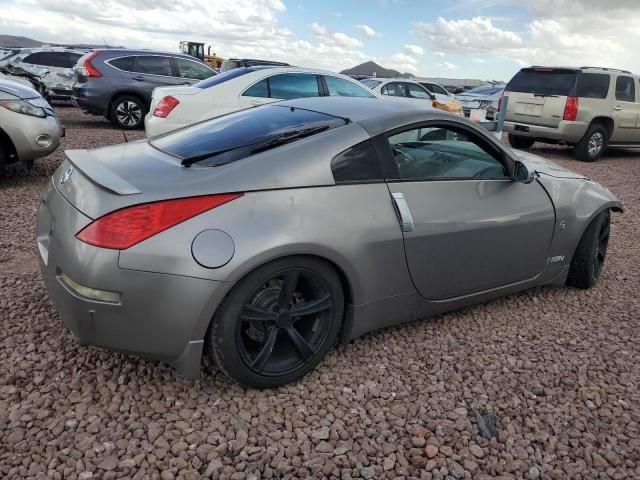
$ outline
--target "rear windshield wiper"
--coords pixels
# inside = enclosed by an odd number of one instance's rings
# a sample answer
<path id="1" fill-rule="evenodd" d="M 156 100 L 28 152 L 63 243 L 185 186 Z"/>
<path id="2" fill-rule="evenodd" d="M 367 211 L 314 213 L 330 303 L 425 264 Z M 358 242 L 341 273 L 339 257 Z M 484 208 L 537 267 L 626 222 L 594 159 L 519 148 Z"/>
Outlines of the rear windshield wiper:
<path id="1" fill-rule="evenodd" d="M 209 153 L 194 156 L 186 158 L 181 161 L 182 166 L 188 167 L 196 163 L 204 161 L 233 151 L 237 151 L 242 154 L 248 155 L 262 152 L 276 147 L 329 129 L 330 125 L 317 126 L 288 131 L 283 133 L 274 135 L 263 140 L 256 142 Z M 220 166 L 231 162 L 238 158 L 235 158 L 215 164 Z"/>
<path id="2" fill-rule="evenodd" d="M 548 94 L 544 94 L 534 93 L 534 97 L 544 97 L 559 98 L 559 95 Z"/>

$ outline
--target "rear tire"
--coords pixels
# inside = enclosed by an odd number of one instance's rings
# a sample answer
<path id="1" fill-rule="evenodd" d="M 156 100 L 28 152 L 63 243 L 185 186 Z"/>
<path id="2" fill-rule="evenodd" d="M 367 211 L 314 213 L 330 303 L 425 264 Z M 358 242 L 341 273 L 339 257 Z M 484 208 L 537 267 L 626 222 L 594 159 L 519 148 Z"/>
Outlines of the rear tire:
<path id="1" fill-rule="evenodd" d="M 232 379 L 245 387 L 262 388 L 272 388 L 298 380 L 312 370 L 336 343 L 342 322 L 344 310 L 344 298 L 341 282 L 333 267 L 325 261 L 302 256 L 296 256 L 280 259 L 259 267 L 244 278 L 234 287 L 218 308 L 206 337 L 208 351 L 221 370 Z"/>
<path id="2" fill-rule="evenodd" d="M 587 162 L 593 162 L 599 159 L 603 154 L 607 148 L 609 135 L 607 130 L 602 124 L 592 124 L 585 135 L 576 145 L 574 149 L 574 155 L 576 159 Z"/>
<path id="3" fill-rule="evenodd" d="M 526 150 L 533 146 L 536 140 L 526 137 L 518 136 L 513 134 L 509 134 L 508 137 L 509 142 L 512 147 L 518 149 L 522 149 Z"/>
<path id="4" fill-rule="evenodd" d="M 590 288 L 597 282 L 602 270 L 606 256 L 609 239 L 610 229 L 610 212 L 607 210 L 597 216 L 591 223 L 583 235 L 574 254 L 567 279 L 568 285 L 584 289 Z"/>
<path id="5" fill-rule="evenodd" d="M 126 95 L 115 98 L 112 102 L 109 114 L 109 117 L 113 125 L 124 130 L 133 130 L 142 128 L 144 124 L 144 120 L 147 110 L 143 101 L 138 97 L 130 95 Z"/>

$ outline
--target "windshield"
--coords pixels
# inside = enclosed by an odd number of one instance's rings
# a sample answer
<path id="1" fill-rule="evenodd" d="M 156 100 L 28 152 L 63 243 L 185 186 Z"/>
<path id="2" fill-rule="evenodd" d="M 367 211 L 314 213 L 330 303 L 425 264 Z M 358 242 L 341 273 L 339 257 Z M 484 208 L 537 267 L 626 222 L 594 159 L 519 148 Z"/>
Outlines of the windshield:
<path id="1" fill-rule="evenodd" d="M 374 88 L 382 82 L 378 80 L 368 79 L 361 80 L 361 84 L 362 83 L 368 87 L 373 89 Z"/>
<path id="2" fill-rule="evenodd" d="M 263 151 L 346 124 L 344 119 L 313 111 L 278 105 L 269 105 L 237 112 L 200 123 L 150 141 L 151 145 L 160 150 L 181 159 L 183 166 L 195 163 L 210 166 L 217 166 L 233 162 Z"/>
<path id="3" fill-rule="evenodd" d="M 547 95 L 568 96 L 572 95 L 576 83 L 577 75 L 576 70 L 548 68 L 530 68 L 523 69 L 514 76 L 507 86 L 507 90 L 512 92 L 531 93 L 535 95 Z"/>

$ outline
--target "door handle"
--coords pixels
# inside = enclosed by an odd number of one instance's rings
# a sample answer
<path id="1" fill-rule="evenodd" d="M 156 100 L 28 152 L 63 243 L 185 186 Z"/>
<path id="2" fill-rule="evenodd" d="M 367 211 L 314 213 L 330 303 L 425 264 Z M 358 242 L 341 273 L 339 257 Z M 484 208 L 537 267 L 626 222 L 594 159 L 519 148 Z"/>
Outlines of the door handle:
<path id="1" fill-rule="evenodd" d="M 617 106 L 613 109 L 616 111 L 619 111 L 623 110 L 623 107 Z"/>
<path id="2" fill-rule="evenodd" d="M 404 194 L 399 192 L 394 192 L 396 193 L 391 193 L 392 197 L 399 220 L 402 232 L 410 232 L 414 230 L 414 224 L 412 216 L 408 205 L 405 199 Z"/>
<path id="3" fill-rule="evenodd" d="M 131 77 L 133 79 L 131 80 L 140 81 L 144 81 L 144 77 L 142 76 L 135 76 Z"/>

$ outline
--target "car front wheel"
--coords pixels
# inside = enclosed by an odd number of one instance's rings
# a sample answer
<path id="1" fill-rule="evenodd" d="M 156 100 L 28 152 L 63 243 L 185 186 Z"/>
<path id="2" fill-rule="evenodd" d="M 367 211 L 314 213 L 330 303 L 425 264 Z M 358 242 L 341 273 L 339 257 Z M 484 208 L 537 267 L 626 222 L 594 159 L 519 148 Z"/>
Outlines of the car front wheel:
<path id="1" fill-rule="evenodd" d="M 116 98 L 112 103 L 110 111 L 110 120 L 114 126 L 127 130 L 132 130 L 141 128 L 144 122 L 144 118 L 146 114 L 146 108 L 143 102 L 138 97 L 126 95 Z"/>
<path id="2" fill-rule="evenodd" d="M 597 281 L 601 274 L 604 263 L 606 257 L 610 233 L 610 212 L 607 210 L 598 215 L 591 223 L 583 235 L 579 243 L 571 263 L 570 269 L 566 284 L 580 288 L 587 289 L 593 286 Z"/>
<path id="3" fill-rule="evenodd" d="M 235 286 L 218 308 L 207 336 L 208 349 L 219 368 L 231 378 L 243 386 L 257 388 L 270 388 L 296 381 L 312 370 L 336 343 L 342 322 L 344 310 L 344 295 L 339 277 L 331 265 L 319 259 L 298 256 L 280 259 L 260 267 L 249 274 Z"/>
<path id="4" fill-rule="evenodd" d="M 509 134 L 508 137 L 510 145 L 514 148 L 519 149 L 529 149 L 535 142 L 535 140 L 530 138 Z"/>

